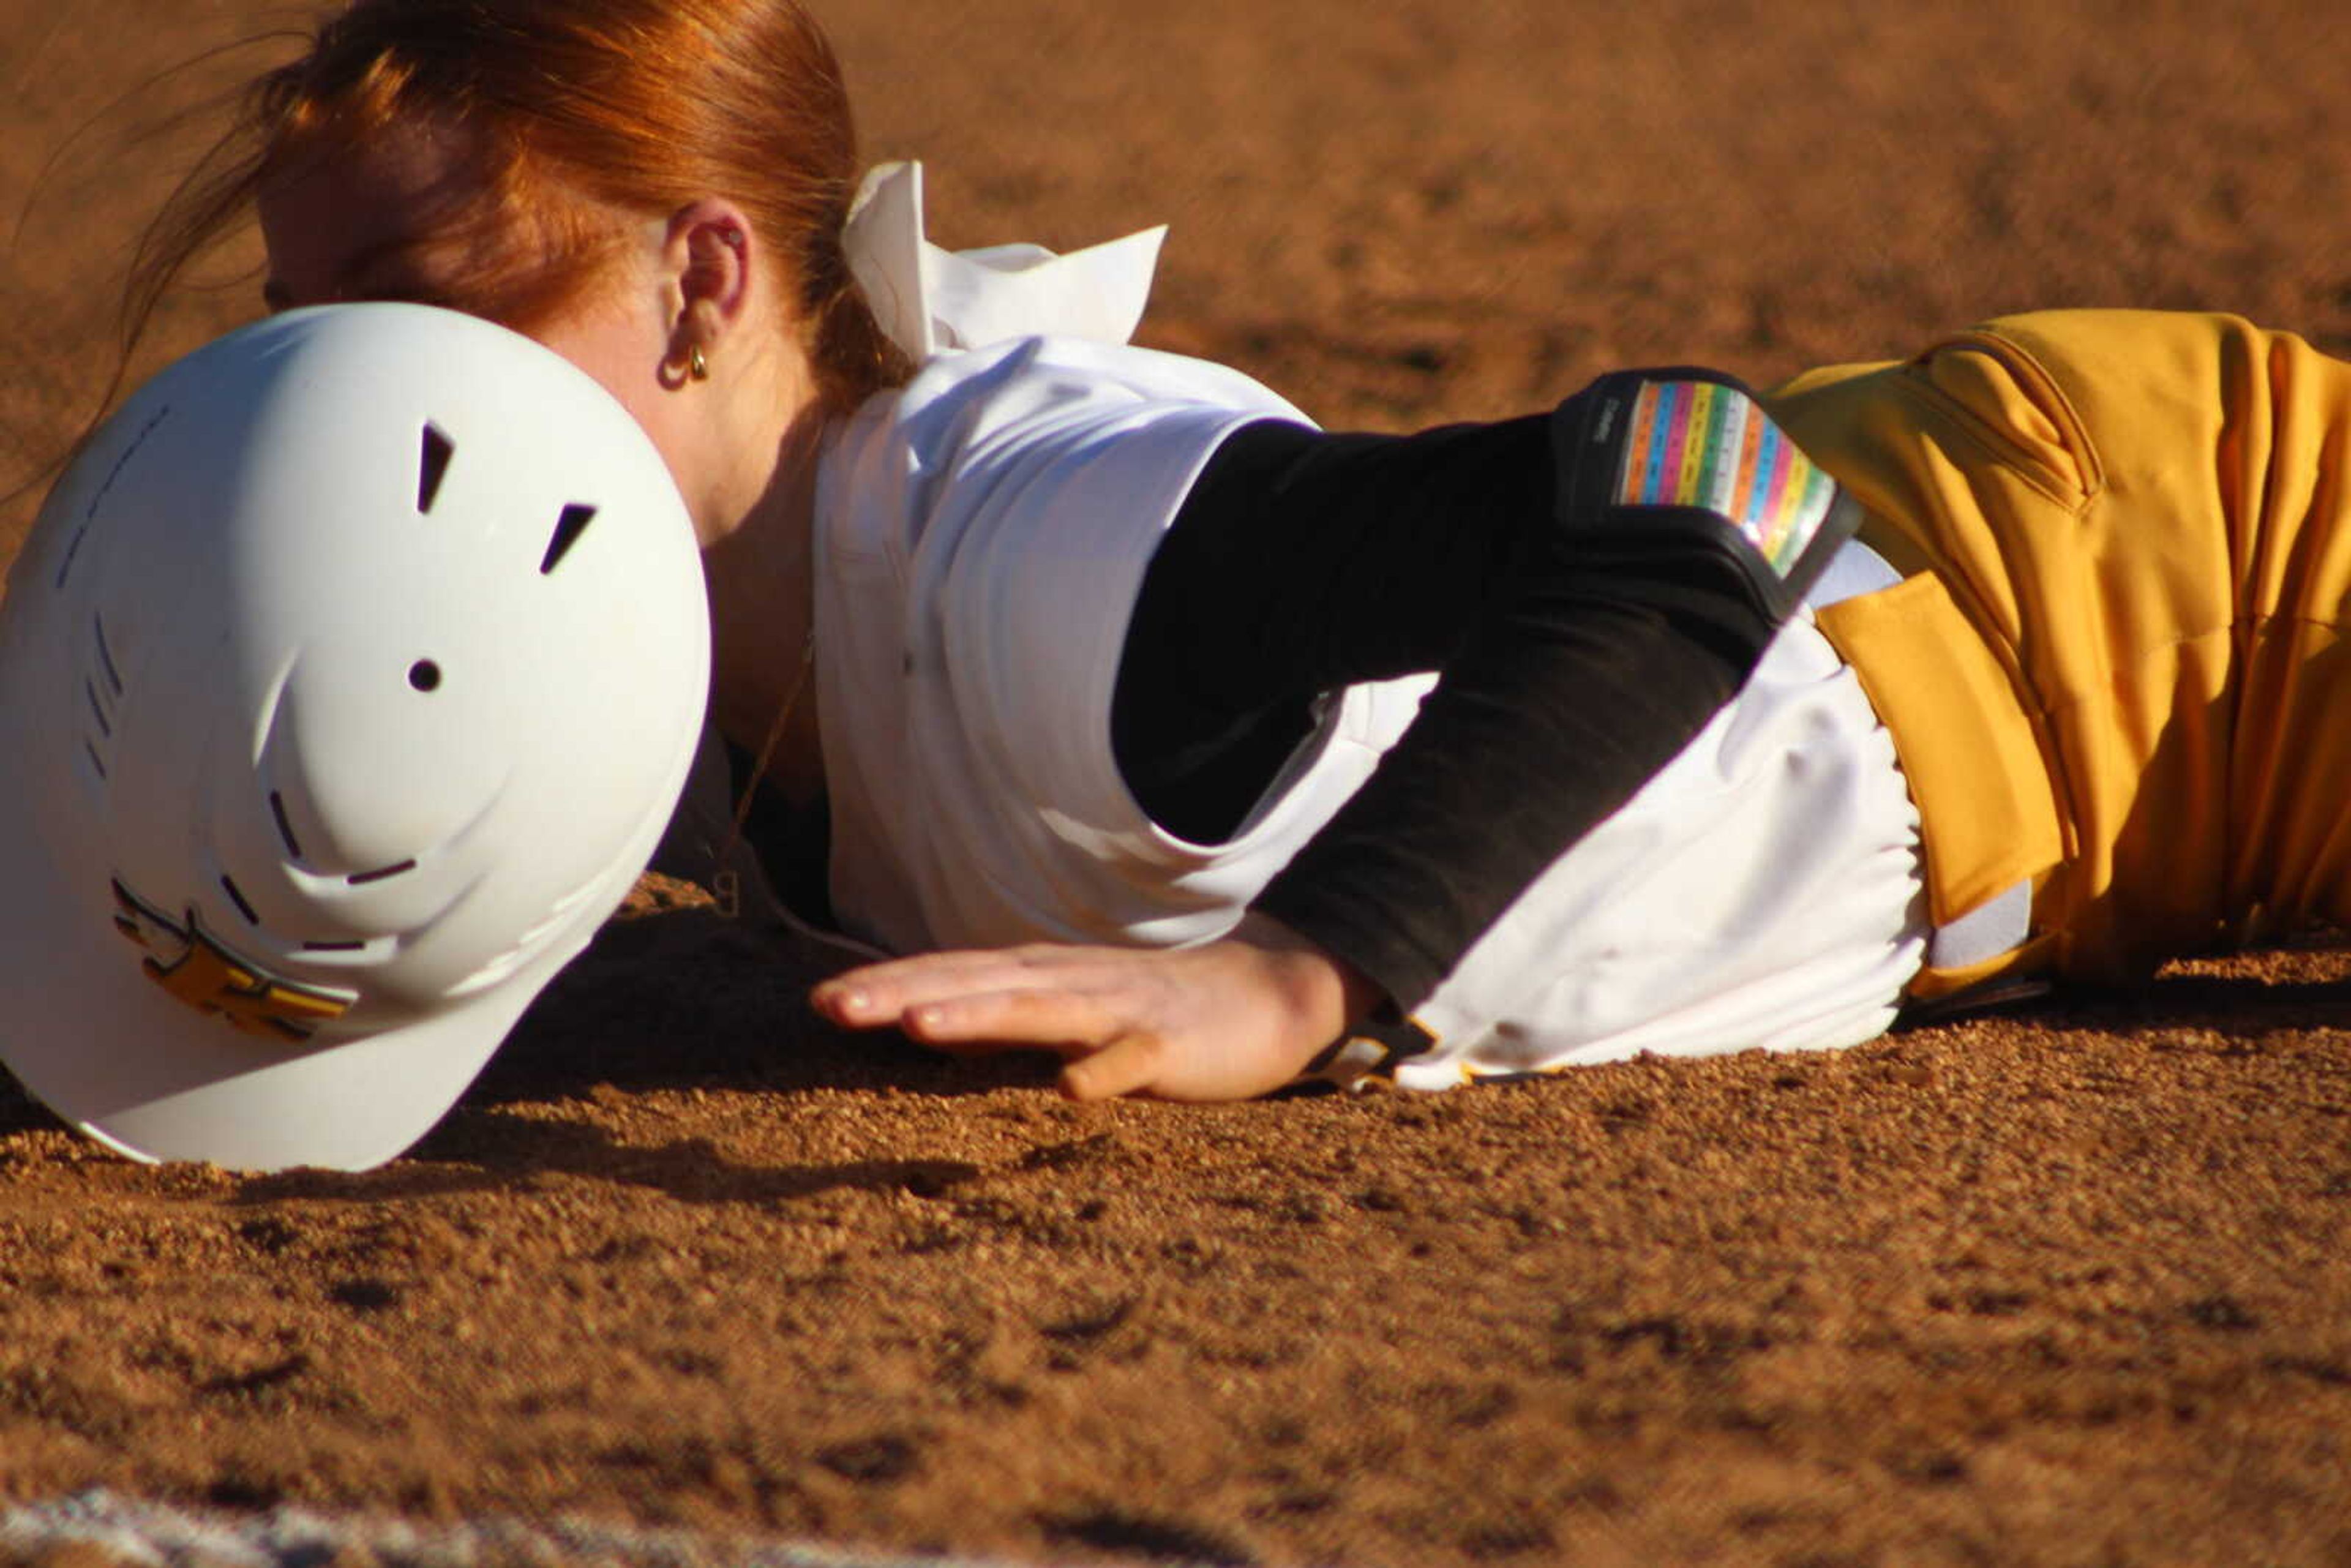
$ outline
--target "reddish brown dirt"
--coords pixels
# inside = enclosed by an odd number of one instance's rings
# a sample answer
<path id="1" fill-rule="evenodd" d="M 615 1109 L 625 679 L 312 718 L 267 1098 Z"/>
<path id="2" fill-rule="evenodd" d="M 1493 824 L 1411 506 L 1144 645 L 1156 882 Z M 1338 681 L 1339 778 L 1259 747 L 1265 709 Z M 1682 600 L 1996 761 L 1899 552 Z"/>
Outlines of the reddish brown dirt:
<path id="1" fill-rule="evenodd" d="M 2345 1563 L 2351 1533 L 2351 954 L 2320 947 L 2179 968 L 2137 994 L 1914 1032 L 1842 1056 L 1633 1063 L 1526 1086 L 1189 1109 L 1061 1104 L 1032 1066 L 966 1067 L 822 1033 L 799 1008 L 804 962 L 710 913 L 650 899 L 546 998 L 477 1089 L 414 1155 L 374 1175 L 256 1177 L 120 1164 L 0 1096 L 0 1500 L 89 1486 L 242 1508 L 286 1499 L 434 1514 L 559 1512 L 1056 1563 L 1159 1555 L 1273 1563 Z M 1536 405 L 1614 362 L 1694 359 L 1770 378 L 1815 361 L 1887 354 L 1981 314 L 2058 302 L 2217 305 L 2351 343 L 2351 226 L 2340 6 L 2013 1 L 1767 8 L 1681 0 L 1612 8 L 1478 1 L 833 3 L 875 155 L 925 155 L 944 239 L 1080 242 L 1167 217 L 1176 225 L 1149 340 L 1241 363 L 1330 421 L 1389 427 Z M 139 88 L 152 68 L 286 17 L 259 1 L 8 0 L 0 16 L 0 211 L 13 218 L 52 167 L 0 272 L 0 485 L 25 478 L 105 381 L 104 287 L 187 129 L 130 144 L 127 128 L 183 93 Z M 250 279 L 173 307 L 161 345 L 174 350 L 249 312 Z M 65 137 L 128 90 L 131 101 L 58 157 Z"/>

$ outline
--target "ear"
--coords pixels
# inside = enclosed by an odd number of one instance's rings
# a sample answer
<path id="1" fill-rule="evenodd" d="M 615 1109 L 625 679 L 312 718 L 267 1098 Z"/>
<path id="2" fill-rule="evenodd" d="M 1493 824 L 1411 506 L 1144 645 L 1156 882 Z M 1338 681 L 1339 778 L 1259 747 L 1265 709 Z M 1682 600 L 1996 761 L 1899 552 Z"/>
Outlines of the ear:
<path id="1" fill-rule="evenodd" d="M 709 361 L 718 358 L 730 336 L 748 319 L 758 270 L 767 264 L 755 231 L 738 206 L 719 198 L 705 197 L 679 209 L 669 220 L 662 250 L 662 280 L 671 323 L 667 371 L 681 379 L 697 350 Z"/>

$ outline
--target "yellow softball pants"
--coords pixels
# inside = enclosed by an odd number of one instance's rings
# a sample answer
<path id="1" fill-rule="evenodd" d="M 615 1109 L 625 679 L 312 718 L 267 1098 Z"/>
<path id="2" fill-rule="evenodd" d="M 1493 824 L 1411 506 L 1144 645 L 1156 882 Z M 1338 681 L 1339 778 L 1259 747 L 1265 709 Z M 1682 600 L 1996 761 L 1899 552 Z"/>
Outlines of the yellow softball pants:
<path id="1" fill-rule="evenodd" d="M 2069 310 L 2004 319 L 1947 339 L 1908 361 L 1813 371 L 1770 395 L 1770 409 L 1802 447 L 1853 491 L 1870 515 L 1862 533 L 1905 577 L 1897 585 L 1822 611 L 1821 628 L 1853 666 L 1891 735 L 1921 819 L 1923 870 L 1933 919 L 1948 922 L 2025 877 L 2035 884 L 2032 935 L 2018 950 L 1965 969 L 1925 971 L 1911 989 L 1922 1000 L 2021 972 L 2126 980 L 2176 955 L 2252 940 L 2314 915 L 2351 924 L 2351 647 L 2343 630 L 2351 587 L 2351 366 L 2230 316 Z"/>

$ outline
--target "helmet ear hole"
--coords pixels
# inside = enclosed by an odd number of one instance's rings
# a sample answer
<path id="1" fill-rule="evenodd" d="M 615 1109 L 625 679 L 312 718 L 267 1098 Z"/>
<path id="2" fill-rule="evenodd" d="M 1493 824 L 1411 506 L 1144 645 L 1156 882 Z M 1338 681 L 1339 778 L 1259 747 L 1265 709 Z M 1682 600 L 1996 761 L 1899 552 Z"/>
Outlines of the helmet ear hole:
<path id="1" fill-rule="evenodd" d="M 438 689 L 443 681 L 443 673 L 437 663 L 430 659 L 421 659 L 413 664 L 408 672 L 408 681 L 412 687 L 421 693 L 430 693 Z"/>

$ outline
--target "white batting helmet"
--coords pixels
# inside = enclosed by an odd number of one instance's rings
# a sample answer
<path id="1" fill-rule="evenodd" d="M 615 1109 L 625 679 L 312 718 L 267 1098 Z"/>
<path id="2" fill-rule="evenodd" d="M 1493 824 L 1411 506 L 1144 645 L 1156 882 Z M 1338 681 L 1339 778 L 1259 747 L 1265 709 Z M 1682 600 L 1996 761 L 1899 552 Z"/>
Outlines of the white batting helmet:
<path id="1" fill-rule="evenodd" d="M 373 1166 L 399 1154 L 444 1113 L 541 987 L 583 946 L 631 885 L 662 832 L 695 749 L 708 678 L 707 616 L 692 526 L 659 455 L 629 414 L 585 373 L 524 337 L 453 312 L 396 303 L 293 311 L 226 337 L 168 369 L 106 423 L 57 485 L 12 571 L 0 622 L 0 1058 L 49 1106 L 102 1141 L 142 1159 L 190 1158 L 245 1168 Z"/>

